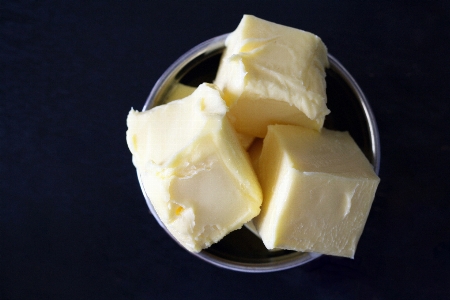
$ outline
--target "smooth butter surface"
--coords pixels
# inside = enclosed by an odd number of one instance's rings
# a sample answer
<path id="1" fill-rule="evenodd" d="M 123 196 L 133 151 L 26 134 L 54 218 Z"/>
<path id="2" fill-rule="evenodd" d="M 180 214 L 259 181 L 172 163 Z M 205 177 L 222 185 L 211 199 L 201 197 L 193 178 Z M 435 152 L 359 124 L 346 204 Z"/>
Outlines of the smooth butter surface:
<path id="1" fill-rule="evenodd" d="M 239 228 L 259 213 L 262 199 L 261 189 L 246 153 L 240 144 L 235 132 L 226 116 L 227 108 L 217 88 L 211 84 L 202 84 L 188 97 L 152 109 L 141 113 L 132 110 L 128 117 L 127 143 L 133 155 L 133 162 L 140 173 L 144 187 L 160 219 L 176 239 L 190 251 L 198 252 L 223 238 L 228 233 Z"/>
<path id="2" fill-rule="evenodd" d="M 264 137 L 267 131 L 267 124 L 287 124 L 300 125 L 318 130 L 322 128 L 325 116 L 330 112 L 326 106 L 326 88 L 324 68 L 328 66 L 327 49 L 319 37 L 307 32 L 267 21 L 245 14 L 236 30 L 230 34 L 226 41 L 226 47 L 218 71 L 215 82 L 223 91 L 225 100 L 230 108 L 229 117 L 237 131 L 259 137 Z"/>
<path id="3" fill-rule="evenodd" d="M 267 249 L 280 248 L 308 252 L 317 252 L 332 255 L 353 257 L 371 207 L 379 181 L 371 165 L 347 132 L 340 132 L 323 129 L 321 133 L 300 126 L 274 125 L 269 127 L 263 146 L 257 170 L 264 196 L 261 212 L 253 221 Z"/>

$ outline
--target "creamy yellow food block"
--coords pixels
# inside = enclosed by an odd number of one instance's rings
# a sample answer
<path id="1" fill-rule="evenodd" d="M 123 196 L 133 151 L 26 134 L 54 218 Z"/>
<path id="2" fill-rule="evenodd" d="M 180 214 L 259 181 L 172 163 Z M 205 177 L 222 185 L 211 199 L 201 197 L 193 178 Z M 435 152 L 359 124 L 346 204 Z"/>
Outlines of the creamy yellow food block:
<path id="1" fill-rule="evenodd" d="M 197 252 L 220 240 L 231 231 L 241 228 L 243 224 L 259 214 L 262 198 L 261 188 L 251 165 L 248 155 L 239 143 L 237 136 L 226 116 L 227 108 L 217 87 L 211 84 L 202 84 L 188 97 L 165 104 L 144 112 L 130 111 L 127 120 L 127 143 L 133 155 L 133 162 L 140 174 L 144 188 L 160 219 L 175 238 L 189 251 Z"/>
<path id="2" fill-rule="evenodd" d="M 287 125 L 271 125 L 268 130 L 259 160 L 258 177 L 262 186 L 264 198 L 260 214 L 253 221 L 267 249 L 280 248 L 308 252 L 315 252 L 353 258 L 359 239 L 364 227 L 380 180 L 373 170 L 372 166 L 347 132 L 330 131 L 324 128 L 321 133 L 304 127 Z"/>
<path id="3" fill-rule="evenodd" d="M 329 112 L 327 106 L 325 74 L 325 67 L 329 66 L 326 47 L 319 37 L 308 32 L 266 21 L 250 15 L 245 15 L 236 30 L 228 36 L 225 43 L 226 47 L 220 63 L 215 82 L 223 91 L 225 100 L 230 109 L 228 115 L 235 129 L 239 132 L 258 137 L 264 137 L 270 124 L 285 124 L 300 125 L 320 131 L 323 125 L 325 117 Z"/>

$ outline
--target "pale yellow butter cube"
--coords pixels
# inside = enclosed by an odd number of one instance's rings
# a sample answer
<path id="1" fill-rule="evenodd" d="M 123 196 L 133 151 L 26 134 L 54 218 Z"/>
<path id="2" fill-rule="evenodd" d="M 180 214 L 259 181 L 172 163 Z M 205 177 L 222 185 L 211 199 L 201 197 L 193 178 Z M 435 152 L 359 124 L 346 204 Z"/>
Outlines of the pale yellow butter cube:
<path id="1" fill-rule="evenodd" d="M 267 21 L 245 14 L 236 30 L 229 35 L 225 42 L 226 47 L 220 63 L 215 82 L 223 91 L 225 100 L 230 109 L 228 115 L 236 131 L 258 137 L 264 137 L 270 124 L 285 124 L 300 125 L 320 131 L 323 125 L 325 117 L 329 112 L 326 103 L 325 67 L 329 65 L 326 47 L 318 36 L 307 32 Z"/>
<path id="2" fill-rule="evenodd" d="M 371 165 L 348 133 L 324 129 L 320 132 L 298 126 L 282 125 L 274 125 L 269 127 L 263 146 L 257 171 L 264 197 L 261 212 L 253 221 L 267 249 L 279 248 L 307 252 L 315 252 L 338 256 L 353 257 L 371 207 L 379 181 Z"/>
<path id="3" fill-rule="evenodd" d="M 127 143 L 133 155 L 133 162 L 140 174 L 144 188 L 159 217 L 171 234 L 189 251 L 197 252 L 220 240 L 231 231 L 241 228 L 243 224 L 259 214 L 262 197 L 261 189 L 250 163 L 248 155 L 240 144 L 235 132 L 226 116 L 227 108 L 217 87 L 211 84 L 202 84 L 188 97 L 165 104 L 144 112 L 130 111 L 127 121 Z"/>

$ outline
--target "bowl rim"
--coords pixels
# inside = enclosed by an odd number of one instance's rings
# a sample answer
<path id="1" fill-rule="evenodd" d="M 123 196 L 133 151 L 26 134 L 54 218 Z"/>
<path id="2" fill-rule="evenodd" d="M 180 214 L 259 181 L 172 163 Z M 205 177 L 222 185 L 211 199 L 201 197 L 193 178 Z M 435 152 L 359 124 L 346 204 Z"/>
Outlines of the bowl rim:
<path id="1" fill-rule="evenodd" d="M 283 260 L 277 260 L 261 263 L 248 263 L 233 261 L 220 257 L 203 250 L 197 253 L 186 250 L 171 234 L 159 218 L 145 190 L 141 176 L 137 169 L 137 174 L 140 186 L 151 213 L 159 224 L 172 238 L 172 239 L 184 249 L 202 260 L 219 267 L 230 270 L 251 273 L 264 273 L 284 270 L 296 267 L 305 264 L 322 256 L 322 254 L 313 252 L 301 252 L 285 255 Z M 207 40 L 197 45 L 186 52 L 170 65 L 157 81 L 153 87 L 143 107 L 142 111 L 148 110 L 155 105 L 155 100 L 161 98 L 161 93 L 168 91 L 170 86 L 176 81 L 177 75 L 194 60 L 203 57 L 208 57 L 211 53 L 225 48 L 225 41 L 230 33 L 226 33 Z M 373 165 L 375 173 L 378 174 L 380 167 L 380 141 L 378 129 L 374 114 L 366 97 L 356 81 L 338 60 L 330 54 L 327 55 L 330 63 L 330 68 L 338 73 L 352 91 L 362 105 L 368 123 L 373 157 Z"/>

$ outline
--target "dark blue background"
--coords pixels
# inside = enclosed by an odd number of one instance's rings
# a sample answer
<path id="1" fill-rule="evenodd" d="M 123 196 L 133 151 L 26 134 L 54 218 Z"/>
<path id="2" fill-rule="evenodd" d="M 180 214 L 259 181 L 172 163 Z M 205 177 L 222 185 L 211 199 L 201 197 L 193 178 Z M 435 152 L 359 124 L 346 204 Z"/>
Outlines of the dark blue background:
<path id="1" fill-rule="evenodd" d="M 301 299 L 450 299 L 450 148 L 449 73 L 450 5 L 446 2 L 376 1 L 181 1 L 177 3 L 169 1 L 2 1 L 0 15 L 0 299 L 153 299 L 186 298 L 247 299 L 289 297 Z M 220 269 L 198 259 L 176 245 L 150 215 L 140 189 L 125 140 L 127 114 L 131 107 L 141 109 L 153 85 L 166 68 L 183 53 L 204 40 L 234 30 L 244 13 L 312 32 L 322 37 L 329 50 L 353 75 L 367 96 L 376 115 L 381 137 L 381 183 L 354 260 L 325 256 L 305 266 L 271 274 L 246 274 Z"/>

